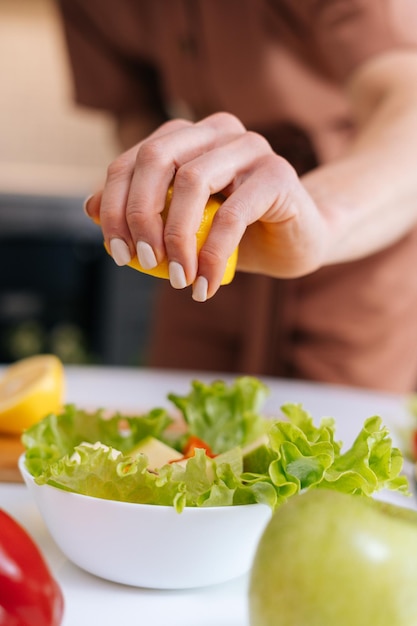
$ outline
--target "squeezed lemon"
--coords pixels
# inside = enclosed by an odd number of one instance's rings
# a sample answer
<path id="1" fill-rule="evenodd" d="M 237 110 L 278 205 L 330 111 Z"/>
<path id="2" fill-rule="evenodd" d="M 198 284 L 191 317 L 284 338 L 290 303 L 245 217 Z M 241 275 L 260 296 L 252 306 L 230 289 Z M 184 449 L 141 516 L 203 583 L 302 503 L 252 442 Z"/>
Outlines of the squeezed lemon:
<path id="1" fill-rule="evenodd" d="M 61 411 L 65 390 L 65 378 L 63 365 L 59 358 L 54 355 L 44 354 L 23 359 L 7 367 L 0 379 L 0 431 L 9 434 L 18 434 L 50 413 Z"/>
<path id="2" fill-rule="evenodd" d="M 196 241 L 197 253 L 199 253 L 206 240 L 215 215 L 222 203 L 224 199 L 220 194 L 210 196 L 207 202 L 199 228 L 196 234 Z M 136 255 L 127 265 L 141 272 L 160 278 L 169 279 L 168 261 L 166 258 L 153 269 L 143 269 Z M 221 283 L 223 285 L 228 284 L 233 280 L 236 269 L 238 254 L 238 248 L 236 248 L 228 260 Z M 168 191 L 164 210 L 161 215 L 164 222 L 167 216 L 172 195 L 172 186 Z"/>

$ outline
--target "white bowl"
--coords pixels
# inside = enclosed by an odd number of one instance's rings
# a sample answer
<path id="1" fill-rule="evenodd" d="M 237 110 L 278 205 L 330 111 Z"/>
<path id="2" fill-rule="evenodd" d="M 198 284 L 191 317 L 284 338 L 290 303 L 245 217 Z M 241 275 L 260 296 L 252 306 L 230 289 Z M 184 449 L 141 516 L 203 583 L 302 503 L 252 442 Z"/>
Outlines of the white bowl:
<path id="1" fill-rule="evenodd" d="M 53 538 L 67 558 L 84 570 L 110 581 L 141 587 L 164 589 L 177 589 L 204 586 L 220 583 L 242 575 L 250 569 L 259 539 L 271 516 L 270 507 L 260 504 L 203 508 L 185 508 L 182 513 L 177 513 L 173 507 L 119 502 L 86 496 L 65 491 L 49 485 L 37 485 L 25 467 L 23 454 L 19 460 L 19 469 Z"/>

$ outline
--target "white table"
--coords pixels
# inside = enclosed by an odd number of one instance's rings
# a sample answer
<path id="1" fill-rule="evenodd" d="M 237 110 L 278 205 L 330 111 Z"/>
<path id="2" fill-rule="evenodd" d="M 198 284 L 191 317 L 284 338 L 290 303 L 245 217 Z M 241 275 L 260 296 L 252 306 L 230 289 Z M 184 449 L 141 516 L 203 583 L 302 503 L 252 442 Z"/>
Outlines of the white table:
<path id="1" fill-rule="evenodd" d="M 62 588 L 65 598 L 66 608 L 63 626 L 111 626 L 124 623 L 153 626 L 247 626 L 247 576 L 214 587 L 181 591 L 160 591 L 132 588 L 99 579 L 83 571 L 68 561 L 54 543 L 24 485 L 3 483 L 0 487 L 0 506 L 21 522 L 38 544 Z M 404 397 L 396 395 L 310 383 L 302 383 L 264 378 L 271 391 L 265 409 L 270 416 L 278 416 L 280 406 L 286 402 L 302 403 L 317 421 L 324 416 L 333 416 L 337 421 L 337 438 L 349 445 L 367 417 L 377 414 L 382 416 L 397 443 L 396 429 L 408 423 Z M 88 408 L 98 407 L 139 412 L 154 406 L 170 406 L 166 399 L 167 392 L 187 393 L 192 378 L 208 381 L 215 379 L 214 375 L 120 368 L 67 367 L 67 401 Z M 414 508 L 414 499 L 390 495 L 389 500 Z M 218 375 L 227 381 L 232 377 Z M 123 532 L 122 528 L 114 532 Z"/>

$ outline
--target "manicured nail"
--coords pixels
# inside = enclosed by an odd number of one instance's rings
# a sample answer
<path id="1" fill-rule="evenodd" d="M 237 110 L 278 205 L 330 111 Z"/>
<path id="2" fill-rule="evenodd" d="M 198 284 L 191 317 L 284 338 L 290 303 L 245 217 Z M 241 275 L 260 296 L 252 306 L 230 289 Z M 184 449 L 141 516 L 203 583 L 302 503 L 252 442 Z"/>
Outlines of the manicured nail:
<path id="1" fill-rule="evenodd" d="M 118 266 L 123 266 L 127 264 L 131 261 L 131 256 L 129 248 L 126 243 L 122 240 L 117 238 L 110 239 L 110 251 L 113 258 L 115 262 Z"/>
<path id="2" fill-rule="evenodd" d="M 137 254 L 138 259 L 141 266 L 145 269 L 149 270 L 155 268 L 157 265 L 157 261 L 156 257 L 152 248 L 147 242 L 139 241 L 136 246 Z"/>
<path id="3" fill-rule="evenodd" d="M 83 206 L 83 210 L 86 215 L 91 219 L 91 216 L 89 215 L 88 208 L 88 204 L 91 199 L 93 196 L 93 194 L 90 194 L 85 200 Z"/>
<path id="4" fill-rule="evenodd" d="M 187 285 L 186 279 L 183 267 L 180 263 L 173 261 L 169 262 L 169 279 L 172 287 L 176 289 L 184 289 Z"/>
<path id="5" fill-rule="evenodd" d="M 193 300 L 200 302 L 204 302 L 207 300 L 208 286 L 208 282 L 206 278 L 202 276 L 199 276 L 194 283 L 193 287 L 192 296 Z"/>

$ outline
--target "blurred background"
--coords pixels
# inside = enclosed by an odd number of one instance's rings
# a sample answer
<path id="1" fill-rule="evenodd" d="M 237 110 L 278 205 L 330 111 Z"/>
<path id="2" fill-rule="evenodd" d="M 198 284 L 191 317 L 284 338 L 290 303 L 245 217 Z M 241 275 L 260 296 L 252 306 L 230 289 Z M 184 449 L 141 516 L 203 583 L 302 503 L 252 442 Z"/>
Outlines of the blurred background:
<path id="1" fill-rule="evenodd" d="M 71 79 L 61 30 L 53 0 L 0 0 L 0 354 L 0 362 L 6 363 L 40 352 L 54 352 L 66 363 L 94 363 L 112 365 L 141 365 L 146 357 L 147 330 L 154 280 L 129 268 L 118 268 L 104 251 L 100 231 L 82 212 L 83 199 L 99 186 L 108 164 L 118 151 L 111 121 L 105 115 L 78 108 L 72 101 Z"/>

